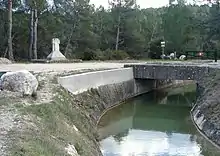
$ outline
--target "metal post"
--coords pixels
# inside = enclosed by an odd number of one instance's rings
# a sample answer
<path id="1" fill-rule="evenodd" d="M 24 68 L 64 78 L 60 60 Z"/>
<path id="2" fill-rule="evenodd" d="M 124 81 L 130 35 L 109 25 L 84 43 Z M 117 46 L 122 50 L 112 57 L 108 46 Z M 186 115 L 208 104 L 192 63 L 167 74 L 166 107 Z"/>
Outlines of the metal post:
<path id="1" fill-rule="evenodd" d="M 161 41 L 162 54 L 162 57 L 165 53 L 165 41 Z"/>
<path id="2" fill-rule="evenodd" d="M 162 55 L 164 55 L 164 47 L 162 47 Z"/>
<path id="3" fill-rule="evenodd" d="M 186 51 L 186 61 L 188 58 L 188 51 Z"/>
<path id="4" fill-rule="evenodd" d="M 215 49 L 214 54 L 214 58 L 216 63 L 217 61 L 217 56 L 218 58 L 217 53 L 217 51 Z"/>

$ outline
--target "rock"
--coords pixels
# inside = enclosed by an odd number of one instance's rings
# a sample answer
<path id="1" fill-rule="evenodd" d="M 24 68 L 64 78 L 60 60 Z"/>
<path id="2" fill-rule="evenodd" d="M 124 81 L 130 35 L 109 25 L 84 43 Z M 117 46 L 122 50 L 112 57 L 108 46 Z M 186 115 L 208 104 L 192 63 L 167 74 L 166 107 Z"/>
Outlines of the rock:
<path id="1" fill-rule="evenodd" d="M 171 59 L 175 59 L 175 53 L 172 53 L 169 55 Z"/>
<path id="2" fill-rule="evenodd" d="M 186 56 L 184 55 L 182 55 L 178 58 L 181 60 L 185 60 L 186 58 Z"/>
<path id="3" fill-rule="evenodd" d="M 3 75 L 2 76 L 0 82 L 1 80 L 1 86 L 3 90 L 7 90 L 9 91 L 22 93 L 25 96 L 32 95 L 36 95 L 36 91 L 38 86 L 38 82 L 35 76 L 28 71 L 24 70 L 20 71 L 14 72 L 8 72 Z"/>
<path id="4" fill-rule="evenodd" d="M 2 81 L 0 77 L 0 92 L 3 88 L 2 87 Z"/>
<path id="5" fill-rule="evenodd" d="M 163 54 L 161 55 L 161 59 L 164 59 L 166 56 L 167 55 Z"/>
<path id="6" fill-rule="evenodd" d="M 0 64 L 11 64 L 12 62 L 6 58 L 1 58 L 0 56 Z"/>
<path id="7" fill-rule="evenodd" d="M 65 148 L 65 149 L 70 156 L 79 156 L 79 155 L 74 145 L 69 144 L 68 147 Z"/>

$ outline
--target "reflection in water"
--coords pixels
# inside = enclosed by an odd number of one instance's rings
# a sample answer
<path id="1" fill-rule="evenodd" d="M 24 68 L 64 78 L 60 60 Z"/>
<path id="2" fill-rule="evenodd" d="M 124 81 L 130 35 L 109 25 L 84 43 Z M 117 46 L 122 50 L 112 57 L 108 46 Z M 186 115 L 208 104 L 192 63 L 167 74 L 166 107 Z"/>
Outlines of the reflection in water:
<path id="1" fill-rule="evenodd" d="M 187 87 L 181 88 L 170 89 L 158 92 L 153 92 L 133 99 L 122 105 L 111 110 L 104 115 L 99 124 L 99 131 L 101 147 L 104 156 L 219 156 L 220 153 L 203 138 L 199 135 L 190 120 L 189 114 L 191 107 L 190 108 L 191 103 L 195 101 L 196 94 L 195 91 L 195 86 L 188 85 Z"/>

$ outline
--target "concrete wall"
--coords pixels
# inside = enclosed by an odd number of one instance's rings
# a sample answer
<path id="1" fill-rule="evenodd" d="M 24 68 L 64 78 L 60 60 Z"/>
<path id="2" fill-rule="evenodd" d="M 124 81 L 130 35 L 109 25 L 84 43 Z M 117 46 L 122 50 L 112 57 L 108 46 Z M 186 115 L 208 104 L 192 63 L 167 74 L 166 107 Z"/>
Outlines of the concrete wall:
<path id="1" fill-rule="evenodd" d="M 107 70 L 101 71 L 91 72 L 80 74 L 67 76 L 58 78 L 58 83 L 60 84 L 69 91 L 74 94 L 82 93 L 83 92 L 87 90 L 92 88 L 96 88 L 100 86 L 106 85 L 119 83 L 131 80 L 135 79 L 134 78 L 133 73 L 133 69 L 131 68 L 124 68 L 122 69 Z"/>
<path id="2" fill-rule="evenodd" d="M 220 71 L 217 70 L 219 69 L 213 69 L 209 76 L 203 78 L 197 85 L 197 90 L 198 94 L 197 97 L 197 101 L 192 110 L 191 111 L 191 117 L 198 131 L 200 131 L 203 136 L 207 139 L 214 145 L 220 149 L 220 104 L 219 106 L 220 101 L 219 96 L 220 98 L 220 82 L 219 84 L 220 76 Z"/>
<path id="3" fill-rule="evenodd" d="M 124 69 L 120 69 L 92 72 L 81 74 L 68 76 L 59 78 L 58 81 L 63 87 L 69 91 L 74 94 L 73 97 L 76 102 L 82 102 L 83 107 L 87 107 L 91 108 L 89 113 L 90 118 L 97 122 L 104 112 L 110 108 L 128 99 L 136 96 L 150 91 L 154 88 L 156 83 L 160 88 L 169 84 L 179 83 L 171 80 L 162 81 L 157 84 L 154 80 L 138 79 L 134 79 L 133 70 L 132 68 L 126 68 Z M 220 92 L 216 92 L 220 89 L 220 84 L 215 81 L 210 81 L 209 77 L 198 82 L 198 93 L 202 94 L 194 107 L 191 112 L 192 114 L 192 118 L 199 131 L 211 141 L 220 146 L 220 126 L 219 114 L 220 110 L 218 97 L 220 96 Z M 205 75 L 211 71 L 215 73 L 220 71 L 217 69 L 204 67 L 203 70 L 197 72 Z M 207 82 L 210 86 L 210 84 L 214 86 L 209 88 L 210 91 L 204 91 L 204 88 L 207 87 L 207 83 L 201 86 L 202 82 Z M 216 95 L 215 98 L 207 99 L 207 96 Z M 167 73 L 161 72 L 158 74 L 170 74 L 168 69 Z M 182 80 L 184 75 L 178 77 Z M 220 77 L 213 79 L 219 81 Z M 182 69 L 184 70 L 193 72 L 193 71 L 186 69 Z M 185 79 L 189 76 L 185 75 Z M 213 115 L 215 111 L 215 117 Z"/>
<path id="4" fill-rule="evenodd" d="M 179 83 L 179 81 L 163 80 L 158 81 L 156 80 L 138 79 L 134 79 L 133 68 L 121 68 L 123 69 L 106 70 L 102 71 L 90 72 L 86 73 L 67 76 L 58 78 L 59 84 L 73 94 L 76 99 L 78 98 L 81 102 L 85 97 L 94 97 L 89 102 L 92 103 L 92 107 L 96 107 L 95 111 L 91 112 L 90 115 L 94 117 L 97 121 L 103 112 L 116 105 L 128 99 L 150 91 L 153 89 L 167 87 L 171 85 L 175 85 Z"/>
<path id="5" fill-rule="evenodd" d="M 101 116 L 105 111 L 114 106 L 128 99 L 150 91 L 155 87 L 155 80 L 135 80 L 133 74 L 133 68 L 122 68 L 124 69 L 107 70 L 103 71 L 91 72 L 86 73 L 62 77 L 59 78 L 58 81 L 63 87 L 73 94 L 74 99 L 77 99 L 82 102 L 84 106 L 88 106 L 93 108 L 89 113 L 92 118 L 97 122 Z M 88 99 L 90 99 L 89 101 L 88 103 Z M 87 100 L 84 102 L 82 101 Z"/>
<path id="6" fill-rule="evenodd" d="M 185 65 L 165 64 L 167 65 L 159 64 L 142 64 L 138 65 L 127 65 L 124 67 L 133 67 L 134 73 L 134 77 L 138 79 L 148 79 L 167 80 L 199 80 L 200 78 L 205 76 L 209 74 L 211 69 L 207 66 L 193 65 Z"/>

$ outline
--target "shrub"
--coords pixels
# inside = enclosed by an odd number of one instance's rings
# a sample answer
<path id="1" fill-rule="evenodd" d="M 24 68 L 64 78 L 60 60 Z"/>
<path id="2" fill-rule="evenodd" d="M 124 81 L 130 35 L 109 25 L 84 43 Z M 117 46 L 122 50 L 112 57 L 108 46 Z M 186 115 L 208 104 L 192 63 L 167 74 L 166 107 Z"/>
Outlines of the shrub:
<path id="1" fill-rule="evenodd" d="M 106 60 L 120 60 L 127 59 L 129 58 L 129 54 L 128 56 L 127 52 L 121 50 L 115 51 L 117 50 L 112 50 L 108 49 L 104 51 L 102 51 L 99 49 L 95 50 L 87 49 L 83 54 L 82 59 L 85 60 L 103 60 L 101 61 Z"/>
<path id="2" fill-rule="evenodd" d="M 120 50 L 115 51 L 117 50 L 112 50 L 108 49 L 104 51 L 104 56 L 106 60 L 119 60 L 128 59 L 129 58 L 129 54 L 128 56 L 127 52 Z"/>
<path id="3" fill-rule="evenodd" d="M 86 49 L 83 54 L 83 55 L 82 59 L 85 60 L 94 60 L 96 57 L 96 55 L 94 51 L 90 49 Z"/>

